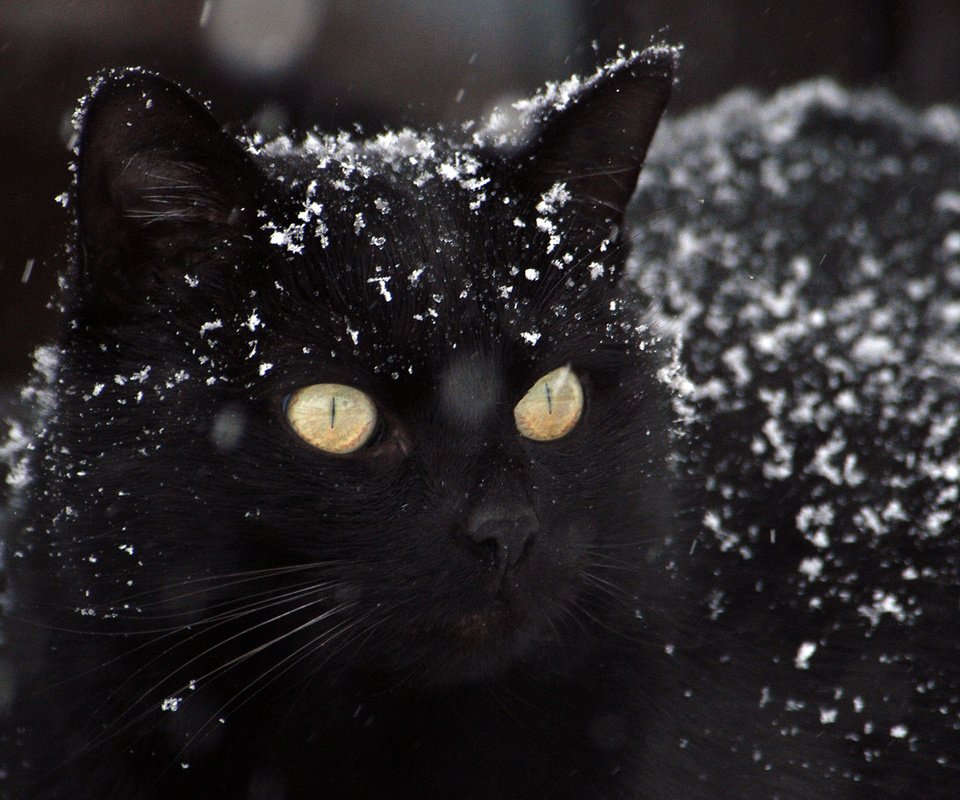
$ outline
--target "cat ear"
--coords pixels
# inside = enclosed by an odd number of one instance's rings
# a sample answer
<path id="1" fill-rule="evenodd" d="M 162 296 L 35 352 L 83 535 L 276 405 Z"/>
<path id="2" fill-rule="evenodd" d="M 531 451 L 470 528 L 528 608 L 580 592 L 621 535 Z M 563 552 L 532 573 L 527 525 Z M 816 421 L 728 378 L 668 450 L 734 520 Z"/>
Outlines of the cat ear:
<path id="1" fill-rule="evenodd" d="M 565 86 L 555 87 L 559 98 L 542 118 L 537 131 L 522 157 L 526 161 L 524 171 L 528 185 L 536 194 L 548 191 L 555 183 L 562 182 L 574 200 L 594 216 L 611 224 L 619 224 L 635 188 L 640 170 L 662 113 L 670 96 L 678 52 L 675 48 L 655 47 L 644 51 L 604 69 L 568 100 L 563 97 Z"/>
<path id="2" fill-rule="evenodd" d="M 179 87 L 159 77 L 137 70 L 126 70 L 101 76 L 83 107 L 76 167 L 76 208 L 78 223 L 81 294 L 94 297 L 98 305 L 120 307 L 141 297 L 171 271 L 187 272 L 191 246 L 198 251 L 215 237 L 230 239 L 249 221 L 259 180 L 257 170 L 238 142 L 224 133 L 207 110 Z"/>

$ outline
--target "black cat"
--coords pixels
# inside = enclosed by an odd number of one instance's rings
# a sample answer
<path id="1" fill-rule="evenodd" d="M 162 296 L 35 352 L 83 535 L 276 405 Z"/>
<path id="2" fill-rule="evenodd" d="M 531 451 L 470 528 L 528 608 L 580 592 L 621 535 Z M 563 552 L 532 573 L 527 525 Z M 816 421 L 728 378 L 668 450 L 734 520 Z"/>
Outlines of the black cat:
<path id="1" fill-rule="evenodd" d="M 63 293 L 65 327 L 58 347 L 42 351 L 34 394 L 43 414 L 12 475 L 20 499 L 5 554 L 11 585 L 7 654 L 18 675 L 6 738 L 11 799 L 31 798 L 740 798 L 955 797 L 960 783 L 957 497 L 957 303 L 960 151 L 955 117 L 915 119 L 891 106 L 816 87 L 763 105 L 744 97 L 666 128 L 644 172 L 632 227 L 623 216 L 672 85 L 676 52 L 660 47 L 609 64 L 590 80 L 554 86 L 526 106 L 525 135 L 478 128 L 467 145 L 414 133 L 235 142 L 182 90 L 138 70 L 105 75 L 82 108 L 75 194 L 76 256 Z"/>

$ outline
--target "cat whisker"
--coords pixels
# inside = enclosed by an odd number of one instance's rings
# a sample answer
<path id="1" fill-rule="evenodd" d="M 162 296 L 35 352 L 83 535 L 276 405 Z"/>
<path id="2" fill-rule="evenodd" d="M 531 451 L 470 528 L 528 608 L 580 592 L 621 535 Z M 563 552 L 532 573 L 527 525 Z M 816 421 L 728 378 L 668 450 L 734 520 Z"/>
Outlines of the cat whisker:
<path id="1" fill-rule="evenodd" d="M 323 596 L 302 604 L 255 624 L 227 637 L 196 654 L 148 690 L 145 694 L 151 693 L 169 680 L 178 672 L 209 655 L 213 652 L 265 626 L 274 624 L 280 620 L 305 609 L 328 600 L 328 596 Z M 175 643 L 150 661 L 145 666 L 149 665 L 166 656 L 178 648 L 203 635 L 207 635 L 212 628 L 207 628 Z M 229 622 L 234 622 L 255 612 L 251 611 L 235 615 L 221 621 L 211 627 L 218 627 Z M 298 593 L 297 597 L 275 602 L 257 609 L 258 611 L 283 605 L 287 601 L 300 599 L 303 593 Z M 336 606 L 324 613 L 329 615 L 347 606 L 346 605 Z M 190 630 L 190 627 L 185 627 L 181 630 Z M 261 647 L 269 646 L 269 642 Z"/>
<path id="2" fill-rule="evenodd" d="M 595 575 L 585 570 L 581 570 L 581 575 L 587 583 L 619 600 L 629 601 L 632 603 L 638 602 L 636 596 L 614 583 L 610 581 Z M 599 565 L 593 564 L 594 567 Z"/>
<path id="3" fill-rule="evenodd" d="M 258 607 L 261 601 L 249 602 L 258 598 L 265 598 L 269 600 L 276 600 L 324 589 L 333 589 L 346 585 L 339 581 L 316 582 L 312 580 L 283 585 L 283 594 L 277 594 L 278 589 L 274 588 L 247 595 L 242 598 L 227 600 L 207 605 L 200 609 L 171 612 L 167 614 L 140 614 L 115 617 L 121 619 L 144 620 L 159 620 L 180 618 L 201 612 L 205 613 L 219 609 L 224 609 L 221 613 L 197 620 L 190 621 L 190 625 L 202 625 L 219 620 L 230 614 Z M 136 633 L 149 633 L 180 629 L 185 625 L 181 624 L 170 628 L 152 631 L 140 629 Z M 196 595 L 183 595 L 182 598 L 189 598 Z"/>
<path id="4" fill-rule="evenodd" d="M 559 628 L 557 622 L 555 613 L 551 613 L 546 616 L 546 623 L 553 637 L 554 642 L 562 646 L 566 640 Z"/>
<path id="5" fill-rule="evenodd" d="M 581 632 L 586 632 L 587 629 L 584 623 L 569 605 L 564 604 L 561 608 L 566 617 L 573 621 L 575 625 L 579 628 Z"/>
<path id="6" fill-rule="evenodd" d="M 199 684 L 212 680 L 263 651 L 286 639 L 323 621 L 348 608 L 354 604 L 345 604 L 328 610 L 297 626 L 290 630 L 276 636 L 266 642 L 262 643 L 231 659 L 195 680 L 194 683 Z M 323 643 L 337 635 L 338 630 L 347 625 L 347 621 L 343 621 L 327 631 L 321 636 Z M 316 638 L 277 663 L 282 664 L 290 658 L 317 641 Z M 189 683 L 181 689 L 189 689 Z M 361 620 L 374 612 L 369 612 Z"/>
<path id="7" fill-rule="evenodd" d="M 241 619 L 246 616 L 291 602 L 297 602 L 305 593 L 305 589 L 272 598 L 269 602 L 262 602 L 241 611 L 228 615 L 223 615 L 203 629 L 178 640 L 143 664 L 123 681 L 112 694 L 116 694 L 124 686 L 132 681 L 141 673 L 161 659 L 166 657 L 179 648 L 187 645 L 202 636 L 207 636 L 216 628 Z M 179 632 L 189 631 L 203 623 L 196 623 L 192 625 L 184 625 L 164 631 L 163 635 L 132 649 L 100 666 L 101 668 L 129 657 L 144 649 L 155 645 Z M 261 625 L 268 624 L 284 615 L 280 615 L 238 633 L 233 639 Z M 322 602 L 330 597 L 326 595 L 318 598 L 313 602 Z M 207 654 L 210 650 L 202 652 L 199 657 Z M 230 640 L 225 640 L 221 645 Z"/>
<path id="8" fill-rule="evenodd" d="M 339 561 L 322 561 L 302 563 L 262 569 L 241 571 L 216 575 L 210 575 L 194 578 L 190 578 L 179 582 L 179 586 L 183 587 L 206 583 L 214 585 L 197 591 L 210 591 L 233 587 L 247 582 L 270 579 L 290 573 L 322 568 L 344 563 Z M 165 601 L 189 598 L 192 594 L 165 596 L 165 589 L 155 589 L 148 591 L 127 596 L 126 602 L 132 602 L 141 598 L 163 594 Z"/>
<path id="9" fill-rule="evenodd" d="M 377 609 L 373 609 L 353 620 L 345 620 L 301 646 L 267 669 L 237 692 L 211 715 L 183 747 L 175 760 L 186 753 L 191 745 L 212 725 L 226 714 L 235 712 L 251 701 L 296 666 L 363 624 L 376 614 Z M 357 634 L 339 642 L 334 651 L 326 654 L 321 666 L 341 651 L 357 638 Z M 389 614 L 378 620 L 364 630 L 365 637 L 369 637 L 376 629 L 390 620 L 393 616 Z M 324 614 L 305 624 L 308 626 L 326 618 Z M 255 687 L 255 691 L 249 691 Z"/>
<path id="10" fill-rule="evenodd" d="M 594 624 L 610 634 L 635 644 L 644 642 L 639 637 L 629 634 L 613 626 L 590 611 L 586 604 L 586 598 L 582 598 L 582 602 L 576 602 L 572 603 L 572 607 L 577 611 L 582 614 Z"/>
<path id="11" fill-rule="evenodd" d="M 96 637 L 115 638 L 128 638 L 136 636 L 161 636 L 148 642 L 135 647 L 87 672 L 74 675 L 61 684 L 121 660 L 162 639 L 182 631 L 207 625 L 205 632 L 221 624 L 239 619 L 248 614 L 267 609 L 284 601 L 301 597 L 323 589 L 335 590 L 348 584 L 336 581 L 321 583 L 311 581 L 293 584 L 254 594 L 232 602 L 241 603 L 253 597 L 267 598 L 229 609 L 230 601 L 204 607 L 203 612 L 218 608 L 228 609 L 208 617 L 159 628 L 144 628 L 138 625 L 132 629 L 112 630 L 93 630 L 65 626 L 41 625 L 32 620 L 9 615 L 8 618 L 46 630 Z M 172 613 L 168 615 L 120 615 L 107 611 L 110 620 L 126 620 L 139 622 L 146 619 L 155 620 L 186 616 L 189 612 Z"/>
<path id="12" fill-rule="evenodd" d="M 146 704 L 145 708 L 122 724 L 123 719 L 131 714 L 177 674 L 216 650 L 260 627 L 274 624 L 283 618 L 323 601 L 315 600 L 261 622 L 241 632 L 228 637 L 192 657 L 146 690 L 128 706 L 127 710 L 119 715 L 110 726 L 113 730 L 91 740 L 90 748 L 98 746 L 109 739 L 116 737 L 145 719 L 155 710 L 153 704 Z M 236 666 L 245 662 L 259 653 L 299 632 L 352 606 L 354 604 L 342 604 L 329 609 L 307 621 L 248 650 L 182 685 L 168 696 L 169 701 L 179 693 L 185 695 L 194 691 L 202 684 L 207 684 Z M 179 644 L 161 654 L 158 658 L 169 653 Z M 119 686 L 111 697 L 119 691 Z M 183 698 L 176 698 L 177 703 Z"/>
<path id="13" fill-rule="evenodd" d="M 590 556 L 591 560 L 587 566 L 593 569 L 607 569 L 622 572 L 626 572 L 635 574 L 638 570 L 638 565 L 634 562 L 629 561 L 612 555 L 608 552 L 598 552 L 589 548 L 584 548 L 584 552 Z"/>
<path id="14" fill-rule="evenodd" d="M 652 543 L 658 540 L 656 537 L 643 538 L 639 537 L 626 542 L 594 542 L 588 545 L 584 549 L 588 552 L 602 552 L 610 550 L 632 550 L 640 552 L 643 545 Z"/>

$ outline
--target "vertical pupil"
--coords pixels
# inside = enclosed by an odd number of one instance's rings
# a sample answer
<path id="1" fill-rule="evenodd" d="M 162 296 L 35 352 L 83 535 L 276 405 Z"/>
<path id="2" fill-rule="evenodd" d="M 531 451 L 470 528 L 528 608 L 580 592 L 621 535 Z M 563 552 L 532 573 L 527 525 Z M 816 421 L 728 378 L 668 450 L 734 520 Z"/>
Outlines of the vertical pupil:
<path id="1" fill-rule="evenodd" d="M 336 398 L 331 396 L 330 424 L 330 428 L 333 429 L 335 425 L 336 407 Z"/>
<path id="2" fill-rule="evenodd" d="M 548 414 L 552 414 L 552 398 L 551 393 L 550 386 L 547 382 L 545 385 L 546 398 L 548 407 Z"/>

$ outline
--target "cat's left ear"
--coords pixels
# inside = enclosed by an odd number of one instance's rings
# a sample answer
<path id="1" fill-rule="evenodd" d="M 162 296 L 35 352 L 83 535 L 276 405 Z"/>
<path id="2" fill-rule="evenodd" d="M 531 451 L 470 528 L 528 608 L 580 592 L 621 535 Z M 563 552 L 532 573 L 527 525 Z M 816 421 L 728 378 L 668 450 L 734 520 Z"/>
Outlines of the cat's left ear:
<path id="1" fill-rule="evenodd" d="M 567 99 L 562 94 L 543 118 L 533 138 L 521 156 L 522 173 L 529 188 L 538 194 L 547 191 L 556 183 L 562 183 L 581 208 L 599 221 L 618 226 L 633 192 L 648 149 L 671 93 L 678 52 L 675 48 L 656 47 L 617 62 L 603 70 Z"/>
<path id="2" fill-rule="evenodd" d="M 189 266 L 190 253 L 210 252 L 213 242 L 239 237 L 250 223 L 260 176 L 250 157 L 236 140 L 223 132 L 206 108 L 176 84 L 137 68 L 103 74 L 83 106 L 76 169 L 76 205 L 79 252 L 79 282 L 82 296 L 108 318 L 132 312 L 153 287 L 170 281 L 181 282 Z"/>

